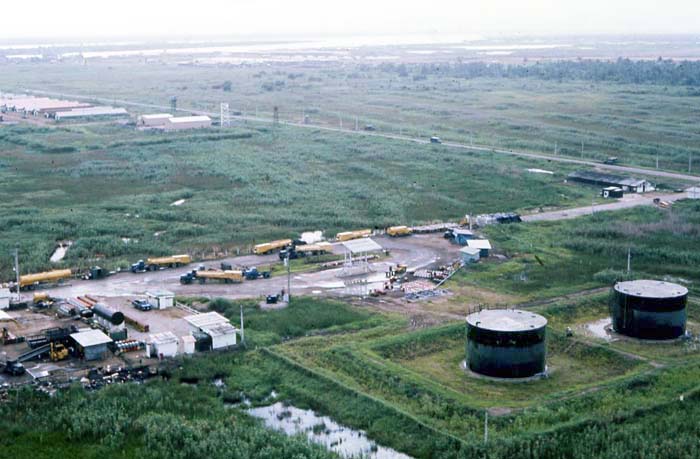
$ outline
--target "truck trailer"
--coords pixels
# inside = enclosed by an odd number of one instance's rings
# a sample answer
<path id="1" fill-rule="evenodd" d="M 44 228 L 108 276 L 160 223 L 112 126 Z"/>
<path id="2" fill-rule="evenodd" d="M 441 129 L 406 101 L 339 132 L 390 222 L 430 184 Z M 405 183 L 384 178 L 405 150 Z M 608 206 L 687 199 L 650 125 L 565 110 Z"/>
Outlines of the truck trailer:
<path id="1" fill-rule="evenodd" d="M 280 250 L 285 248 L 294 242 L 290 239 L 282 239 L 260 244 L 254 245 L 254 254 L 261 255 L 273 252 L 276 250 Z"/>
<path id="2" fill-rule="evenodd" d="M 336 240 L 342 242 L 371 236 L 371 229 L 364 229 L 362 230 L 350 231 L 337 233 Z"/>
<path id="3" fill-rule="evenodd" d="M 165 267 L 173 268 L 189 264 L 193 261 L 190 256 L 185 254 L 186 255 L 174 255 L 166 257 L 162 257 L 148 258 L 146 261 L 140 260 L 136 263 L 132 264 L 131 269 L 132 273 L 141 273 L 147 271 L 155 271 Z"/>
<path id="4" fill-rule="evenodd" d="M 244 279 L 243 272 L 239 270 L 227 270 L 223 271 L 215 270 L 193 270 L 181 276 L 180 277 L 180 284 L 190 284 L 196 281 L 203 284 L 209 281 L 219 281 L 225 283 L 241 283 Z"/>

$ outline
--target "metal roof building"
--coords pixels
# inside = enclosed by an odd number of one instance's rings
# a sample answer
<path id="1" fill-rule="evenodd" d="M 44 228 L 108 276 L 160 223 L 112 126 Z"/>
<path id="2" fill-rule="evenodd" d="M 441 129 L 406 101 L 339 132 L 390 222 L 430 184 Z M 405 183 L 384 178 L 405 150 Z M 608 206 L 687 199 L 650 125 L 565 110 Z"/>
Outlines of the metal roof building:
<path id="1" fill-rule="evenodd" d="M 170 331 L 150 335 L 150 342 L 149 353 L 151 356 L 164 357 L 173 357 L 177 355 L 178 349 L 178 338 Z"/>
<path id="2" fill-rule="evenodd" d="M 485 239 L 471 239 L 467 241 L 467 247 L 474 249 L 478 249 L 480 252 L 480 257 L 489 257 L 489 252 L 492 248 L 490 241 Z"/>
<path id="3" fill-rule="evenodd" d="M 62 119 L 95 117 L 128 116 L 128 112 L 123 108 L 119 108 L 107 106 L 98 106 L 94 107 L 78 108 L 67 111 L 60 111 L 55 113 L 55 119 L 58 121 Z"/>
<path id="4" fill-rule="evenodd" d="M 113 340 L 99 330 L 90 330 L 71 334 L 70 337 L 76 343 L 79 353 L 86 361 L 97 360 L 101 360 L 105 357 L 108 350 L 107 347 Z"/>
<path id="5" fill-rule="evenodd" d="M 655 185 L 644 179 L 640 179 L 632 177 L 626 177 L 595 171 L 581 170 L 573 172 L 568 175 L 568 179 L 577 182 L 607 187 L 612 186 L 618 187 L 625 191 L 629 192 L 642 193 L 655 190 Z"/>
<path id="6" fill-rule="evenodd" d="M 690 199 L 700 199 L 700 187 L 696 186 L 695 186 L 687 189 L 686 188 L 687 197 Z"/>
<path id="7" fill-rule="evenodd" d="M 197 314 L 184 317 L 184 319 L 190 326 L 192 332 L 199 332 L 204 333 L 210 337 L 212 341 L 212 349 L 218 349 L 236 345 L 237 341 L 236 334 L 238 330 L 232 325 L 228 319 L 216 312 L 210 312 L 208 313 Z"/>
<path id="8" fill-rule="evenodd" d="M 145 114 L 139 117 L 139 124 L 146 126 L 162 126 L 166 124 L 167 120 L 173 117 L 173 115 L 166 113 L 161 113 L 157 114 Z"/>
<path id="9" fill-rule="evenodd" d="M 163 128 L 166 130 L 194 129 L 199 128 L 207 128 L 211 126 L 212 121 L 210 117 L 202 115 L 197 116 L 171 117 L 163 124 Z"/>
<path id="10" fill-rule="evenodd" d="M 480 250 L 478 249 L 466 246 L 460 249 L 461 258 L 464 263 L 469 263 L 478 261 L 480 258 Z"/>

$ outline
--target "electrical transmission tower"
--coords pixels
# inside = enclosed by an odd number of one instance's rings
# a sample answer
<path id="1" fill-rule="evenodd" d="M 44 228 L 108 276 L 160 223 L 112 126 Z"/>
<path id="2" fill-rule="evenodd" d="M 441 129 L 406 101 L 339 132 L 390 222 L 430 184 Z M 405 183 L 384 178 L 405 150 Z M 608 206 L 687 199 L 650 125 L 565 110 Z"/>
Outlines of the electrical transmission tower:
<path id="1" fill-rule="evenodd" d="M 220 106 L 220 127 L 222 128 L 231 126 L 231 120 L 229 108 L 229 104 L 227 103 L 221 103 Z"/>

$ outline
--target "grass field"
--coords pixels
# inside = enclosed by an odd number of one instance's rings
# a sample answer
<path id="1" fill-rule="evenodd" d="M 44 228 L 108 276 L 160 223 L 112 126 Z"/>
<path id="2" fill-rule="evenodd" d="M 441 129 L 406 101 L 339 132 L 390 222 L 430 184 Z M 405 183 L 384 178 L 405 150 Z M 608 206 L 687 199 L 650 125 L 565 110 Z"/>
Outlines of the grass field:
<path id="1" fill-rule="evenodd" d="M 0 203 L 1 230 L 0 253 L 6 253 L 18 243 L 22 256 L 23 273 L 50 267 L 48 260 L 57 240 L 75 241 L 62 265 L 83 268 L 97 261 L 109 267 L 124 266 L 144 256 L 186 251 L 203 256 L 228 249 L 248 251 L 252 244 L 274 238 L 295 236 L 302 230 L 323 230 L 330 236 L 341 230 L 456 219 L 468 212 L 489 212 L 578 205 L 589 202 L 595 190 L 563 184 L 564 167 L 556 176 L 528 173 L 527 167 L 548 167 L 542 162 L 463 152 L 384 139 L 363 138 L 283 127 L 188 133 L 140 133 L 126 126 L 71 127 L 54 129 L 18 126 L 0 128 L 0 193 L 9 198 Z M 0 273 L 7 277 L 10 267 L 10 257 L 0 257 Z M 59 139 L 76 151 L 57 153 L 52 151 Z M 179 206 L 170 205 L 183 198 L 186 202 Z"/>
<path id="2" fill-rule="evenodd" d="M 312 124 L 349 128 L 354 128 L 356 116 L 360 127 L 370 123 L 382 132 L 401 133 L 425 138 L 436 134 L 448 140 L 551 153 L 557 152 L 562 155 L 600 160 L 612 155 L 620 157 L 623 163 L 655 168 L 658 155 L 660 168 L 687 172 L 689 154 L 700 157 L 699 143 L 700 135 L 691 125 L 698 114 L 696 91 L 693 87 L 587 81 L 492 78 L 461 78 L 431 70 L 430 66 L 405 69 L 399 65 L 352 65 L 327 63 L 321 66 L 313 62 L 220 67 L 179 66 L 174 63 L 147 63 L 134 59 L 92 60 L 89 66 L 67 62 L 62 64 L 20 63 L 5 67 L 0 77 L 0 88 L 5 90 L 36 89 L 156 104 L 168 107 L 171 95 L 177 95 L 179 107 L 218 112 L 220 102 L 226 102 L 245 115 L 272 118 L 273 106 L 279 106 L 282 120 L 300 122 L 308 115 Z M 222 90 L 223 81 L 231 81 L 231 91 Z M 51 73 L 51 80 L 42 76 Z"/>

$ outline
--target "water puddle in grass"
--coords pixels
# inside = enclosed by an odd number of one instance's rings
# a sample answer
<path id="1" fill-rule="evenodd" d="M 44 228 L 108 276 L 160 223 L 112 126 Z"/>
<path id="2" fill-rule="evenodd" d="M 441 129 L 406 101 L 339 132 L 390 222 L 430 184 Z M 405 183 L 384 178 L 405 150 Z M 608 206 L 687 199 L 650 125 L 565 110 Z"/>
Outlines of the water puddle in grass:
<path id="1" fill-rule="evenodd" d="M 380 446 L 368 438 L 364 431 L 357 431 L 337 423 L 327 416 L 319 416 L 311 410 L 304 410 L 278 402 L 270 406 L 247 409 L 247 413 L 257 418 L 263 419 L 267 427 L 283 432 L 289 436 L 298 434 L 305 435 L 309 440 L 323 445 L 330 450 L 345 458 L 394 459 L 411 459 L 411 457 L 392 449 Z"/>
<path id="2" fill-rule="evenodd" d="M 65 256 L 69 247 L 74 243 L 71 241 L 60 242 L 59 244 L 52 255 L 51 254 L 50 260 L 52 263 L 56 263 L 62 260 Z"/>

